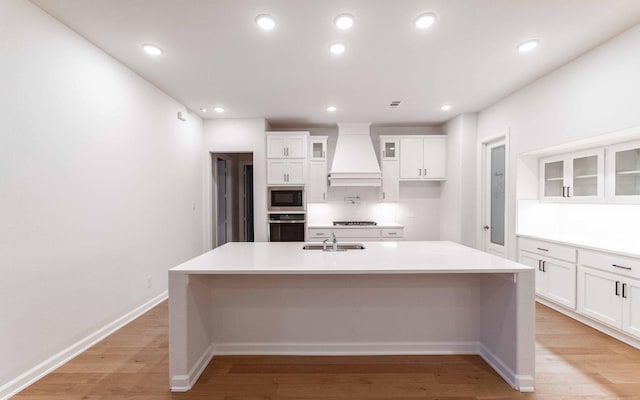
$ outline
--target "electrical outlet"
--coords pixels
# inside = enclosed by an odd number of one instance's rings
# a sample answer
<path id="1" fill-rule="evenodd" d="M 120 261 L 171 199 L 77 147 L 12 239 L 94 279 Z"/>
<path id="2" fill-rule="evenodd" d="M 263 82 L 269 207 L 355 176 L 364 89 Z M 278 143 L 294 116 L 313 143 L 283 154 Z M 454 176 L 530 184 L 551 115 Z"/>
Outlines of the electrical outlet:
<path id="1" fill-rule="evenodd" d="M 153 284 L 152 279 L 152 277 L 151 276 L 147 276 L 146 279 L 146 284 L 147 288 L 151 288 Z"/>

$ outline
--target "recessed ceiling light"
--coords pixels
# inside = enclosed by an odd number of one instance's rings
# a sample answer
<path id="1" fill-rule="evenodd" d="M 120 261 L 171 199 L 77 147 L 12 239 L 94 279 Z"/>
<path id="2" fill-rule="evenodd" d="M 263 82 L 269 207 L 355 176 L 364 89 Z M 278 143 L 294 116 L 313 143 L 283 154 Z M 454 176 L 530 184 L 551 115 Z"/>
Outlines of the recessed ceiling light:
<path id="1" fill-rule="evenodd" d="M 337 108 L 334 106 L 330 106 L 325 109 L 329 112 L 333 112 L 337 111 Z"/>
<path id="2" fill-rule="evenodd" d="M 205 108 L 200 108 L 200 111 L 204 113 L 208 112 L 207 111 L 207 109 Z"/>
<path id="3" fill-rule="evenodd" d="M 148 54 L 154 56 L 158 56 L 162 54 L 163 54 L 163 50 L 159 47 L 155 45 L 147 43 L 142 45 L 143 50 Z"/>
<path id="4" fill-rule="evenodd" d="M 531 40 L 530 40 L 523 43 L 518 46 L 518 51 L 521 52 L 528 52 L 536 48 L 539 44 L 539 40 L 535 39 Z"/>
<path id="5" fill-rule="evenodd" d="M 335 20 L 335 24 L 338 29 L 342 30 L 346 30 L 352 27 L 354 23 L 354 18 L 352 15 L 346 14 L 342 14 L 338 16 L 337 16 Z"/>
<path id="6" fill-rule="evenodd" d="M 275 19 L 269 15 L 265 14 L 262 14 L 257 16 L 255 20 L 257 24 L 261 29 L 269 31 L 274 29 L 276 25 Z"/>
<path id="7" fill-rule="evenodd" d="M 452 105 L 448 104 L 444 104 L 439 108 L 443 111 L 447 111 L 451 109 L 452 107 Z"/>
<path id="8" fill-rule="evenodd" d="M 222 113 L 225 112 L 225 109 L 222 107 L 217 106 L 219 107 L 214 107 L 213 110 L 218 113 Z"/>
<path id="9" fill-rule="evenodd" d="M 434 23 L 436 18 L 435 14 L 431 13 L 421 14 L 415 21 L 415 26 L 419 29 L 425 29 L 429 27 Z"/>
<path id="10" fill-rule="evenodd" d="M 334 43 L 336 44 L 332 44 L 329 48 L 330 52 L 337 55 L 337 54 L 341 54 L 345 51 L 346 47 L 341 43 Z"/>

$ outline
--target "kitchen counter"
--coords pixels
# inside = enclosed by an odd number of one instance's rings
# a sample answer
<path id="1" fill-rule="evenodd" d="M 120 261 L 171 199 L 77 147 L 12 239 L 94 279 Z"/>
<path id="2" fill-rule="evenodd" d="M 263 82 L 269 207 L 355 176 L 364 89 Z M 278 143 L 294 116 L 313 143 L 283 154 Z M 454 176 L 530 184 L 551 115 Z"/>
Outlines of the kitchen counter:
<path id="1" fill-rule="evenodd" d="M 358 228 L 356 229 L 371 229 L 394 228 L 404 228 L 404 226 L 400 224 L 390 223 L 386 223 L 375 225 L 341 225 L 335 226 L 330 223 L 324 224 L 309 224 L 307 228 L 331 229 Z"/>
<path id="2" fill-rule="evenodd" d="M 303 243 L 228 243 L 169 270 L 170 379 L 172 391 L 189 391 L 214 355 L 245 354 L 320 355 L 441 354 L 478 354 L 518 391 L 533 391 L 535 355 L 535 323 L 534 268 L 520 264 L 451 242 L 365 242 L 365 249 L 334 252 L 302 249 Z"/>
<path id="3" fill-rule="evenodd" d="M 631 257 L 640 258 L 640 239 L 636 240 L 636 243 L 623 242 L 619 240 L 603 238 L 596 239 L 587 237 L 578 237 L 573 235 L 569 236 L 548 234 L 526 234 L 520 233 L 516 236 L 526 238 L 542 240 L 555 243 L 587 249 L 591 250 L 617 254 Z"/>
<path id="4" fill-rule="evenodd" d="M 326 252 L 319 250 L 302 250 L 303 242 L 265 242 L 245 243 L 237 242 L 229 243 L 186 262 L 170 270 L 172 272 L 181 272 L 193 274 L 374 274 L 441 273 L 515 273 L 534 270 L 533 268 L 452 242 L 365 242 L 365 250 L 351 250 L 339 252 Z"/>

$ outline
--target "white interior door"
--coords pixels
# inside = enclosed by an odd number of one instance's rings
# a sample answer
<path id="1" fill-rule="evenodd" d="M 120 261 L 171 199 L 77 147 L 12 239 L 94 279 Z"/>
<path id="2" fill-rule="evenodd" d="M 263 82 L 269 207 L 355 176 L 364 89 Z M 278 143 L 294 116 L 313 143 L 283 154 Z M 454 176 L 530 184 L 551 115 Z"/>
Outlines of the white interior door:
<path id="1" fill-rule="evenodd" d="M 507 155 L 505 142 L 504 138 L 484 144 L 484 162 L 483 170 L 484 174 L 483 185 L 483 228 L 484 232 L 483 237 L 484 250 L 492 254 L 505 257 L 505 226 L 506 204 L 506 188 L 507 180 L 506 169 Z"/>

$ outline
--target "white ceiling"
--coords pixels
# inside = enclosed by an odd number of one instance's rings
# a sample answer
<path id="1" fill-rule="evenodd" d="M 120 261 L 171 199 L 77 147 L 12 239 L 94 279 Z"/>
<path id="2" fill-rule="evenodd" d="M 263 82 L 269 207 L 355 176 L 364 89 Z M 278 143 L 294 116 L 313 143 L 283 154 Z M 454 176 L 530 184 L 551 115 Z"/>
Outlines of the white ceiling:
<path id="1" fill-rule="evenodd" d="M 31 0 L 37 5 L 205 118 L 265 117 L 275 126 L 309 126 L 330 125 L 340 121 L 365 121 L 380 125 L 419 125 L 440 124 L 458 113 L 479 111 L 588 50 L 640 22 L 640 0 L 260 0 Z M 437 22 L 427 31 L 418 31 L 412 23 L 418 15 L 430 11 L 437 13 Z M 338 31 L 333 24 L 334 16 L 346 12 L 354 15 L 357 21 L 349 32 Z M 253 19 L 260 13 L 272 14 L 279 23 L 275 30 L 268 32 L 258 29 Z M 140 45 L 146 42 L 156 43 L 166 51 L 161 57 L 152 58 L 141 51 Z M 539 38 L 542 44 L 531 53 L 517 53 L 516 46 L 529 38 Z M 341 40 L 348 48 L 341 56 L 329 54 L 328 45 Z M 227 110 L 223 115 L 198 111 L 202 107 L 210 108 L 219 104 Z M 442 103 L 451 103 L 454 109 L 443 113 L 439 108 Z M 403 102 L 396 110 L 387 106 L 395 99 Z M 337 105 L 338 111 L 332 114 L 325 111 L 328 105 Z"/>

